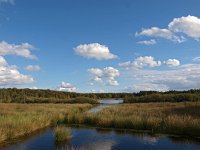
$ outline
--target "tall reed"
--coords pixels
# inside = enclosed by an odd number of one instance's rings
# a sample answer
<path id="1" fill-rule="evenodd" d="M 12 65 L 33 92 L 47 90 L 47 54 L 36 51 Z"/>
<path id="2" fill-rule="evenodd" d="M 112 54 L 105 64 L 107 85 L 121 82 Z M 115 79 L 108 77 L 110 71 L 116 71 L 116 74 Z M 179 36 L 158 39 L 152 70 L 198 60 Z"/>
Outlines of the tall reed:
<path id="1" fill-rule="evenodd" d="M 18 137 L 30 134 L 35 131 L 48 126 L 53 125 L 55 125 L 64 122 L 65 118 L 66 118 L 72 114 L 76 114 L 81 113 L 87 110 L 93 106 L 89 104 L 0 104 L 0 142 L 7 141 L 11 140 Z"/>
<path id="2" fill-rule="evenodd" d="M 71 128 L 63 126 L 57 126 L 57 128 L 56 126 L 54 130 L 55 134 L 55 140 L 57 143 L 64 142 L 68 140 L 72 137 L 72 133 Z"/>

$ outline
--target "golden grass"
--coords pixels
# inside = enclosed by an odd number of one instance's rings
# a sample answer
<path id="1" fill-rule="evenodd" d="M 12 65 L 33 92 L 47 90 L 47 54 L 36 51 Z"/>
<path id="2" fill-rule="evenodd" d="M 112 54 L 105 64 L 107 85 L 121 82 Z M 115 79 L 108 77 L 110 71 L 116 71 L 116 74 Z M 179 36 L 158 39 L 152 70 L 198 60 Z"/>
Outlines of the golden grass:
<path id="1" fill-rule="evenodd" d="M 66 117 L 71 115 L 80 113 L 92 107 L 91 105 L 87 104 L 0 104 L 0 142 L 11 140 L 15 138 L 29 134 L 35 131 L 48 126 L 62 122 Z"/>
<path id="2" fill-rule="evenodd" d="M 56 126 L 54 130 L 55 134 L 55 140 L 57 143 L 64 142 L 68 140 L 72 137 L 72 133 L 71 128 L 63 126 Z"/>
<path id="3" fill-rule="evenodd" d="M 93 106 L 89 104 L 0 104 L 0 142 L 11 141 L 15 138 L 29 134 L 37 130 L 51 125 L 55 125 L 64 123 L 73 124 L 79 124 L 90 125 L 100 127 L 104 127 L 125 129 L 146 130 L 153 132 L 176 134 L 190 136 L 200 137 L 200 102 L 185 102 L 183 103 L 148 103 L 126 104 L 122 104 L 107 108 L 99 112 L 95 113 L 87 112 Z"/>
<path id="4" fill-rule="evenodd" d="M 83 114 L 79 114 L 75 116 L 70 116 L 74 119 L 68 119 L 68 123 L 72 123 L 83 124 L 93 125 L 99 127 L 105 127 L 118 128 L 127 129 L 144 130 L 148 130 L 152 132 L 156 132 L 173 134 L 177 134 L 189 136 L 196 136 L 200 137 L 200 103 L 186 102 L 188 103 L 155 103 L 125 104 L 119 105 L 109 108 L 107 108 L 97 113 L 90 113 L 88 112 Z"/>

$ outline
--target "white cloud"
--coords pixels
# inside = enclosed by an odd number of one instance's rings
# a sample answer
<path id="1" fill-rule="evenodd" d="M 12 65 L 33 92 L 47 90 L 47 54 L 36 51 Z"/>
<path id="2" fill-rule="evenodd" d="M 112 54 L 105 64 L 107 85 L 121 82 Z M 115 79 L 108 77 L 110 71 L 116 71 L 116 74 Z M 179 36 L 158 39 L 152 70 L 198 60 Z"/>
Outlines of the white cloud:
<path id="1" fill-rule="evenodd" d="M 167 91 L 169 90 L 167 86 L 165 85 L 160 84 L 146 83 L 139 83 L 137 84 L 136 84 L 132 86 L 125 89 L 127 92 L 131 92 L 135 91 L 133 92 L 146 91 Z"/>
<path id="2" fill-rule="evenodd" d="M 173 67 L 178 66 L 180 65 L 180 61 L 176 59 L 168 59 L 167 61 L 163 61 L 165 62 L 163 63 L 169 67 Z"/>
<path id="3" fill-rule="evenodd" d="M 34 86 L 29 89 L 35 89 L 35 90 L 39 88 L 35 86 Z"/>
<path id="4" fill-rule="evenodd" d="M 196 56 L 198 57 L 195 57 L 191 60 L 194 61 L 199 62 L 200 60 L 200 56 Z"/>
<path id="5" fill-rule="evenodd" d="M 142 29 L 142 31 L 138 33 L 136 33 L 136 36 L 146 36 L 155 37 L 159 37 L 168 39 L 172 39 L 173 35 L 174 36 L 172 32 L 167 29 L 161 29 L 157 27 L 151 27 L 153 28 L 146 29 Z"/>
<path id="6" fill-rule="evenodd" d="M 96 91 L 97 90 L 93 89 L 92 88 L 91 93 L 95 93 Z"/>
<path id="7" fill-rule="evenodd" d="M 0 42 L 0 54 L 1 56 L 10 55 L 15 55 L 20 56 L 31 59 L 35 59 L 37 58 L 36 56 L 31 54 L 31 49 L 34 49 L 34 47 L 28 43 L 23 43 L 20 45 L 10 44 L 4 41 Z"/>
<path id="8" fill-rule="evenodd" d="M 99 90 L 92 89 L 91 92 L 94 93 L 105 93 L 105 91 L 101 89 Z"/>
<path id="9" fill-rule="evenodd" d="M 132 88 L 128 88 L 136 91 L 143 90 L 156 90 L 160 91 L 175 90 L 186 90 L 196 88 L 200 88 L 200 64 L 186 64 L 176 67 L 176 69 L 171 68 L 170 70 L 150 70 L 140 69 L 126 70 L 128 75 L 126 78 L 128 78 L 134 81 Z"/>
<path id="10" fill-rule="evenodd" d="M 170 40 L 175 42 L 180 43 L 185 41 L 185 38 L 183 36 L 179 37 L 174 34 L 174 33 L 167 29 L 161 29 L 157 27 L 151 27 L 153 28 L 146 29 L 142 29 L 142 31 L 138 33 L 136 33 L 136 36 L 147 36 L 151 37 L 162 38 Z"/>
<path id="11" fill-rule="evenodd" d="M 118 81 L 116 80 L 111 79 L 113 80 L 108 80 L 106 84 L 111 86 L 115 86 L 119 85 Z"/>
<path id="12" fill-rule="evenodd" d="M 114 79 L 114 78 L 119 76 L 120 75 L 119 70 L 116 69 L 112 67 L 107 67 L 103 69 L 103 75 L 104 77 L 108 77 L 110 79 Z"/>
<path id="13" fill-rule="evenodd" d="M 142 29 L 142 31 L 138 33 L 136 33 L 136 36 L 147 36 L 151 37 L 164 38 L 179 43 L 183 42 L 186 40 L 185 37 L 180 35 L 180 34 L 185 35 L 194 39 L 199 40 L 200 38 L 200 18 L 199 18 L 195 16 L 187 15 L 189 16 L 183 16 L 178 18 L 174 18 L 168 25 L 168 28 L 161 29 L 157 27 L 153 27 L 148 29 Z M 179 33 L 179 35 L 176 34 Z"/>
<path id="14" fill-rule="evenodd" d="M 200 37 L 200 18 L 199 18 L 195 16 L 191 16 L 189 15 L 185 17 L 184 16 L 179 18 L 174 18 L 172 22 L 169 23 L 168 27 L 171 31 L 176 32 L 184 33 L 185 34 L 190 37 L 195 39 L 199 39 Z"/>
<path id="15" fill-rule="evenodd" d="M 103 71 L 101 69 L 97 68 L 90 68 L 88 71 L 92 74 L 99 77 L 103 75 Z"/>
<path id="16" fill-rule="evenodd" d="M 8 86 L 13 85 L 26 84 L 33 83 L 34 81 L 32 77 L 27 75 L 24 75 L 22 74 L 18 71 L 16 66 L 9 66 L 6 61 L 1 55 L 0 57 L 0 86 Z"/>
<path id="17" fill-rule="evenodd" d="M 73 85 L 69 83 L 63 82 L 61 82 L 61 83 L 57 89 L 57 90 L 62 91 L 72 92 L 76 92 L 77 90 L 77 88 Z"/>
<path id="18" fill-rule="evenodd" d="M 41 70 L 40 66 L 36 65 L 29 65 L 25 67 L 26 70 L 31 71 L 40 71 Z"/>
<path id="19" fill-rule="evenodd" d="M 4 3 L 7 3 L 13 5 L 15 4 L 15 1 L 13 0 L 0 0 L 0 5 Z"/>
<path id="20" fill-rule="evenodd" d="M 90 44 L 82 44 L 78 46 L 75 48 L 74 49 L 76 53 L 77 54 L 84 57 L 89 58 L 94 58 L 98 60 L 104 60 L 113 59 L 117 58 L 117 55 L 112 54 L 107 46 L 99 44 L 100 43 L 92 43 Z"/>
<path id="21" fill-rule="evenodd" d="M 161 61 L 157 61 L 153 58 L 155 57 L 149 56 L 143 56 L 145 57 L 139 56 L 141 57 L 137 57 L 134 61 L 131 62 L 131 61 L 120 63 L 119 62 L 119 66 L 127 68 L 139 68 L 150 67 L 154 67 L 161 66 L 162 62 L 161 64 Z"/>
<path id="22" fill-rule="evenodd" d="M 8 64 L 7 63 L 5 59 L 3 58 L 5 57 L 0 56 L 0 66 L 4 66 Z"/>
<path id="23" fill-rule="evenodd" d="M 137 42 L 138 44 L 151 45 L 155 45 L 157 43 L 156 40 L 153 39 L 149 40 L 141 41 Z"/>
<path id="24" fill-rule="evenodd" d="M 108 85 L 114 86 L 119 85 L 118 81 L 114 79 L 119 76 L 120 76 L 120 74 L 119 70 L 116 69 L 112 67 L 106 67 L 102 69 L 96 68 L 92 68 L 88 69 L 88 71 L 92 76 L 92 81 L 103 84 Z M 90 84 L 92 85 L 95 83 Z"/>
<path id="25" fill-rule="evenodd" d="M 101 78 L 101 77 L 96 76 L 92 79 L 96 82 L 100 82 L 99 83 L 103 82 Z"/>

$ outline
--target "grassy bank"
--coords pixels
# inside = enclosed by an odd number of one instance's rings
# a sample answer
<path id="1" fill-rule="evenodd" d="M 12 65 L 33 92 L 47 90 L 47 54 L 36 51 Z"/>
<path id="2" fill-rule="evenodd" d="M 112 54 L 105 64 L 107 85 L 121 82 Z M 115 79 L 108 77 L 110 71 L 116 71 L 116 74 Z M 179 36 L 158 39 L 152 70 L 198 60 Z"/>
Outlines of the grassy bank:
<path id="1" fill-rule="evenodd" d="M 27 135 L 35 131 L 48 126 L 61 122 L 68 116 L 78 114 L 83 112 L 92 107 L 91 105 L 87 104 L 0 104 L 0 142 L 3 143 L 1 142 L 12 140 L 21 136 Z"/>
<path id="2" fill-rule="evenodd" d="M 154 132 L 160 133 L 175 134 L 189 136 L 200 137 L 200 103 L 184 102 L 186 103 L 152 103 L 130 104 L 126 104 L 115 106 L 116 107 L 107 108 L 100 112 L 96 113 L 90 113 L 78 114 L 73 116 L 69 116 L 66 121 L 69 123 L 83 124 L 94 125 L 92 126 L 103 127 L 120 128 L 124 129 L 147 130 Z"/>
<path id="3" fill-rule="evenodd" d="M 91 113 L 87 111 L 93 106 L 89 104 L 0 104 L 0 142 L 11 141 L 16 138 L 26 135 L 30 134 L 35 131 L 48 126 L 66 123 L 71 124 L 76 124 L 89 125 L 99 127 L 117 128 L 124 129 L 147 130 L 151 132 L 183 135 L 187 136 L 200 137 L 200 102 L 182 102 L 180 103 L 146 103 L 126 104 L 122 104 L 108 108 L 96 113 Z"/>

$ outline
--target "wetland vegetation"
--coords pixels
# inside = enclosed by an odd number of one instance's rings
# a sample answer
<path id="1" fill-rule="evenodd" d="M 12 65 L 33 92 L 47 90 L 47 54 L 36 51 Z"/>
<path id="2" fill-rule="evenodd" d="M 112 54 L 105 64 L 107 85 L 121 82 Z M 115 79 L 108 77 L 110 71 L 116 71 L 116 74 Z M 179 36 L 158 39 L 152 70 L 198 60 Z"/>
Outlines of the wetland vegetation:
<path id="1" fill-rule="evenodd" d="M 184 91 L 184 93 L 172 91 L 167 93 L 151 92 L 144 92 L 128 94 L 126 93 L 118 93 L 117 95 L 113 96 L 113 93 L 107 93 L 87 94 L 60 92 L 45 90 L 14 89 L 0 89 L 0 100 L 5 103 L 0 103 L 0 143 L 13 141 L 14 139 L 28 135 L 36 131 L 49 126 L 68 125 L 83 125 L 101 128 L 106 128 L 127 129 L 136 130 L 141 132 L 160 133 L 200 138 L 200 113 L 199 90 Z M 114 105 L 111 107 L 107 107 L 97 112 L 89 111 L 93 108 L 99 105 L 97 101 L 101 99 L 105 96 L 112 97 L 119 96 L 120 94 L 126 103 L 122 104 Z M 55 130 L 56 139 L 60 140 L 68 138 L 70 134 L 70 130 L 65 130 L 61 127 L 57 127 Z M 15 99 L 12 101 L 2 101 L 5 97 Z M 29 103 L 31 102 L 26 99 L 36 99 L 39 98 L 40 100 Z M 26 94 L 21 97 L 21 101 L 17 100 L 23 92 Z M 53 101 L 48 101 L 54 97 L 58 97 Z M 169 98 L 174 97 L 173 101 Z M 159 100 L 165 97 L 165 100 Z M 47 99 L 47 102 L 42 100 Z M 168 96 L 169 100 L 166 100 Z M 183 100 L 180 100 L 181 96 Z M 61 94 L 60 97 L 57 95 Z M 48 98 L 48 93 L 50 94 Z"/>

